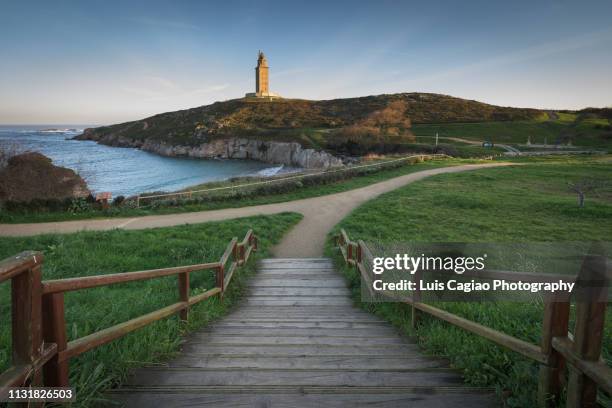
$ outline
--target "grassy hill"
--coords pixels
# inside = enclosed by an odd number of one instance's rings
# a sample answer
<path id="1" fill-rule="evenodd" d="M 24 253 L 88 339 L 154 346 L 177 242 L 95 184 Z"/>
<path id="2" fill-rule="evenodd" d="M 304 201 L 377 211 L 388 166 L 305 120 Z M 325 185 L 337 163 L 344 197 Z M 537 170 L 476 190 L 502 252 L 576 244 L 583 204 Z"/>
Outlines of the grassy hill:
<path id="1" fill-rule="evenodd" d="M 173 145 L 198 145 L 217 138 L 236 136 L 245 136 L 284 141 L 297 141 L 305 147 L 332 148 L 348 137 L 339 131 L 360 124 L 368 131 L 355 132 L 352 128 L 350 134 L 365 139 L 370 138 L 372 129 L 376 127 L 376 135 L 391 136 L 394 142 L 409 141 L 411 136 L 409 129 L 411 123 L 443 123 L 499 121 L 534 120 L 547 116 L 540 110 L 503 107 L 438 94 L 416 93 L 397 94 L 317 101 L 289 99 L 270 101 L 251 99 L 236 99 L 190 109 L 159 114 L 142 120 L 89 129 L 79 138 L 99 141 L 106 144 L 139 146 L 146 141 L 161 141 Z"/>

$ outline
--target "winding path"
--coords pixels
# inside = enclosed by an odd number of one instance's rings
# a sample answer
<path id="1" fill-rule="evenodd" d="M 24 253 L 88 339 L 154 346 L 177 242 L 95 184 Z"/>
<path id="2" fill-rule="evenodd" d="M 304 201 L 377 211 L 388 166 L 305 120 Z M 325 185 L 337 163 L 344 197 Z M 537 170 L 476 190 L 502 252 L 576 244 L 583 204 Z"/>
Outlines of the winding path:
<path id="1" fill-rule="evenodd" d="M 511 165 L 513 163 L 488 163 L 455 166 L 425 170 L 397 177 L 360 188 L 339 193 L 287 202 L 245 207 L 176 214 L 147 216 L 132 218 L 117 218 L 26 224 L 0 224 L 0 236 L 24 236 L 51 233 L 69 233 L 85 230 L 98 230 L 125 229 L 130 230 L 191 224 L 250 216 L 286 212 L 300 212 L 304 217 L 295 227 L 286 234 L 280 244 L 273 248 L 273 255 L 280 258 L 299 258 L 318 257 L 322 255 L 326 236 L 330 229 L 357 207 L 363 203 L 382 194 L 427 177 L 440 174 L 461 172 L 478 169 Z"/>

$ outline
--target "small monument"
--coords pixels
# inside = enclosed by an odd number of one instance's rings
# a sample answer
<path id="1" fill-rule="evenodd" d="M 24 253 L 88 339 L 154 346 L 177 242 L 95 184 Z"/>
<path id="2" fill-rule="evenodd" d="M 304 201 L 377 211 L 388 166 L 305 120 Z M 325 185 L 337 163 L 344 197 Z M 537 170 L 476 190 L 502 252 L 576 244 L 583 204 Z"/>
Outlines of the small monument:
<path id="1" fill-rule="evenodd" d="M 280 95 L 269 91 L 269 68 L 267 60 L 263 52 L 260 49 L 258 56 L 257 67 L 255 68 L 256 78 L 256 93 L 247 93 L 245 96 L 248 98 L 262 98 L 271 99 L 280 98 Z"/>

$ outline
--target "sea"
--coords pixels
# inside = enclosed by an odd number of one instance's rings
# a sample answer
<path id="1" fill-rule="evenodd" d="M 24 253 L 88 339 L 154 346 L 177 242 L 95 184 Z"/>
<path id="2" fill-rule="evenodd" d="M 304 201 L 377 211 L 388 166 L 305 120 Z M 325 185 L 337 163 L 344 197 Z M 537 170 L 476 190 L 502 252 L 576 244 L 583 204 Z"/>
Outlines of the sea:
<path id="1" fill-rule="evenodd" d="M 206 182 L 219 181 L 241 176 L 273 176 L 278 174 L 296 172 L 300 169 L 247 160 L 201 159 L 164 157 L 134 148 L 125 148 L 105 146 L 92 141 L 84 141 L 72 140 L 75 136 L 81 134 L 86 125 L 19 125 L 1 125 L 0 130 L 0 148 L 6 148 L 11 150 L 39 152 L 50 158 L 55 165 L 72 169 L 84 178 L 92 192 L 110 192 L 115 196 L 121 195 L 128 196 L 146 192 L 162 191 L 171 192 Z"/>

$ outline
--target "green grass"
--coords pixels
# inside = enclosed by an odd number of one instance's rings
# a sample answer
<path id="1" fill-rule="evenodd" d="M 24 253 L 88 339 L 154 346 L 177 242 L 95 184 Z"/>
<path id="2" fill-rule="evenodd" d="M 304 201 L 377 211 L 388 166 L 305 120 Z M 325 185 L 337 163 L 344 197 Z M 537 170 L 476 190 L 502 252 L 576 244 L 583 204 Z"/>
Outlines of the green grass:
<path id="1" fill-rule="evenodd" d="M 102 232 L 83 232 L 65 235 L 48 235 L 20 238 L 0 238 L 0 260 L 26 250 L 36 250 L 44 252 L 43 280 L 142 270 L 217 261 L 232 237 L 242 238 L 249 228 L 253 228 L 259 238 L 260 249 L 255 258 L 265 257 L 272 244 L 278 242 L 282 234 L 302 218 L 300 214 L 284 213 L 276 215 L 244 218 L 218 222 L 136 231 L 117 230 Z M 192 308 L 187 325 L 179 322 L 177 317 L 167 318 L 140 329 L 118 340 L 84 354 L 72 360 L 70 364 L 70 382 L 76 389 L 78 406 L 90 406 L 101 395 L 100 391 L 123 380 L 131 367 L 163 361 L 176 352 L 182 334 L 203 326 L 226 313 L 238 298 L 243 288 L 245 278 L 254 271 L 255 260 L 251 259 L 245 267 L 237 270 L 223 303 L 216 297 L 204 301 Z M 169 277 L 66 293 L 66 317 L 68 338 L 72 340 L 174 303 L 178 300 L 177 277 Z M 3 318 L 10 315 L 10 285 L 4 282 L 0 287 L 0 365 L 0 372 L 8 367 L 10 356 L 10 319 Z M 191 294 L 200 293 L 215 286 L 213 271 L 191 272 Z"/>
<path id="2" fill-rule="evenodd" d="M 454 123 L 442 124 L 420 124 L 414 125 L 412 130 L 417 137 L 431 137 L 438 133 L 440 138 L 447 137 L 454 137 L 480 141 L 487 140 L 497 143 L 514 144 L 525 144 L 529 136 L 532 144 L 553 144 L 558 140 L 565 142 L 566 138 L 570 138 L 573 145 L 592 148 L 612 149 L 612 132 L 603 128 L 609 122 L 603 119 L 589 119 L 577 121 L 577 116 L 572 114 L 561 114 L 558 120 L 543 120 L 503 122 Z"/>
<path id="3" fill-rule="evenodd" d="M 276 203 L 326 195 L 350 190 L 368 185 L 391 178 L 423 170 L 446 166 L 456 165 L 474 162 L 470 160 L 452 159 L 435 160 L 388 169 L 374 170 L 370 173 L 345 180 L 322 185 L 305 186 L 289 191 L 250 197 L 235 197 L 230 196 L 222 200 L 195 204 L 183 204 L 179 206 L 148 208 L 113 207 L 103 211 L 90 211 L 78 213 L 62 212 L 45 212 L 11 213 L 4 211 L 0 211 L 0 223 L 24 223 L 62 221 L 85 219 L 120 217 L 129 217 L 190 212 Z M 195 186 L 194 189 L 214 187 L 231 184 L 227 182 Z"/>
<path id="4" fill-rule="evenodd" d="M 612 185 L 602 190 L 599 197 L 588 197 L 585 208 L 578 208 L 576 196 L 567 189 L 566 182 L 584 177 L 609 180 L 612 169 L 612 161 L 608 158 L 559 158 L 522 160 L 523 165 L 435 176 L 386 194 L 361 206 L 339 224 L 334 231 L 344 227 L 353 240 L 362 239 L 367 242 L 509 242 L 610 240 L 612 228 Z M 407 307 L 396 303 L 361 304 L 369 310 L 387 319 L 418 339 L 428 353 L 448 356 L 454 366 L 462 370 L 468 383 L 483 386 L 495 386 L 499 392 L 507 397 L 507 405 L 515 407 L 535 406 L 538 365 L 476 336 L 432 318 L 425 318 L 415 333 L 409 326 L 410 319 Z M 539 344 L 543 307 L 541 300 L 530 303 L 445 303 L 439 306 L 454 313 L 535 344 Z M 608 311 L 604 341 L 604 358 L 612 362 L 612 310 Z M 354 268 L 342 268 L 359 299 L 360 282 Z M 328 245 L 328 252 L 341 262 L 337 252 Z"/>

